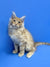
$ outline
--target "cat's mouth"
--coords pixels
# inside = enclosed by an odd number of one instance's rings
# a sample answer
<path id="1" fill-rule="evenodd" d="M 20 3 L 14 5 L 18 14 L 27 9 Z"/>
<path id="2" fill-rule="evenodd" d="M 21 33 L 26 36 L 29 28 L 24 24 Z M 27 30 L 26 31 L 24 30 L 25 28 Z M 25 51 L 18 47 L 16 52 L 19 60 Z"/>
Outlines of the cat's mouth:
<path id="1" fill-rule="evenodd" d="M 11 25 L 10 24 L 9 29 L 18 29 L 22 27 L 23 26 L 15 26 Z"/>
<path id="2" fill-rule="evenodd" d="M 17 29 L 19 27 L 11 25 L 10 24 L 9 29 Z"/>

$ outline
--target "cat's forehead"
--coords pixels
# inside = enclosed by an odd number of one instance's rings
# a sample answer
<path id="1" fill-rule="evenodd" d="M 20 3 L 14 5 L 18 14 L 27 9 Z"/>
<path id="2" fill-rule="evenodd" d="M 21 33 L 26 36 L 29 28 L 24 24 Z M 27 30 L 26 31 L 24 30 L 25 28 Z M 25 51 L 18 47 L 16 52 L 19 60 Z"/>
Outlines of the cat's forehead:
<path id="1" fill-rule="evenodd" d="M 21 19 L 17 17 L 13 18 L 17 20 L 17 21 L 21 21 Z"/>

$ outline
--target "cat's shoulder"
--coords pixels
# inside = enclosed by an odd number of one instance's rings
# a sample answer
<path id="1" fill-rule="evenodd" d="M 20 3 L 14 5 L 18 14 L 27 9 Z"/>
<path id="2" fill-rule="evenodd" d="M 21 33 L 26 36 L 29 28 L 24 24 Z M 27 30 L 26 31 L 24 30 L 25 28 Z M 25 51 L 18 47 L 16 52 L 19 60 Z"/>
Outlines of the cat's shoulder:
<path id="1" fill-rule="evenodd" d="M 24 29 L 24 33 L 31 35 L 31 33 L 26 29 Z"/>

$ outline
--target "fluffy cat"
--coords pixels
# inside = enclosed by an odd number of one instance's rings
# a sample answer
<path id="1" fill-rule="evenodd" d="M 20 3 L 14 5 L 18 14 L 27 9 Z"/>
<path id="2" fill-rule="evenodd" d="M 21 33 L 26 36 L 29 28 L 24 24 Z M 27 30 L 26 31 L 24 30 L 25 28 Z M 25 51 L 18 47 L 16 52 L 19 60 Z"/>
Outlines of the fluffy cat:
<path id="1" fill-rule="evenodd" d="M 12 18 L 11 16 L 9 23 L 8 28 L 9 35 L 14 43 L 15 50 L 13 50 L 13 53 L 18 53 L 16 52 L 20 51 L 18 55 L 20 56 L 20 57 L 24 55 L 25 51 L 29 51 L 28 52 L 26 56 L 29 58 L 33 55 L 36 50 L 36 47 L 40 45 L 44 44 L 48 45 L 46 44 L 50 45 L 50 43 L 40 42 L 34 42 L 34 41 L 30 33 L 26 28 L 25 30 L 24 23 L 25 16 L 24 16 L 20 18 L 16 17 L 16 15 L 14 11 L 12 14 Z M 18 48 L 19 46 L 19 50 Z"/>

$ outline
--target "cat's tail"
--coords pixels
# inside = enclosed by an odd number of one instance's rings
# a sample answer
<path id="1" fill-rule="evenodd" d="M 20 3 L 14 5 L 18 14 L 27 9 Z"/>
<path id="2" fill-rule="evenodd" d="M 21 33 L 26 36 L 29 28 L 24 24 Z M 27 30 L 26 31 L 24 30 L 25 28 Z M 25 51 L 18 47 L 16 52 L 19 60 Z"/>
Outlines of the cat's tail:
<path id="1" fill-rule="evenodd" d="M 36 47 L 42 45 L 50 45 L 50 43 L 42 42 L 35 42 L 34 45 Z"/>

